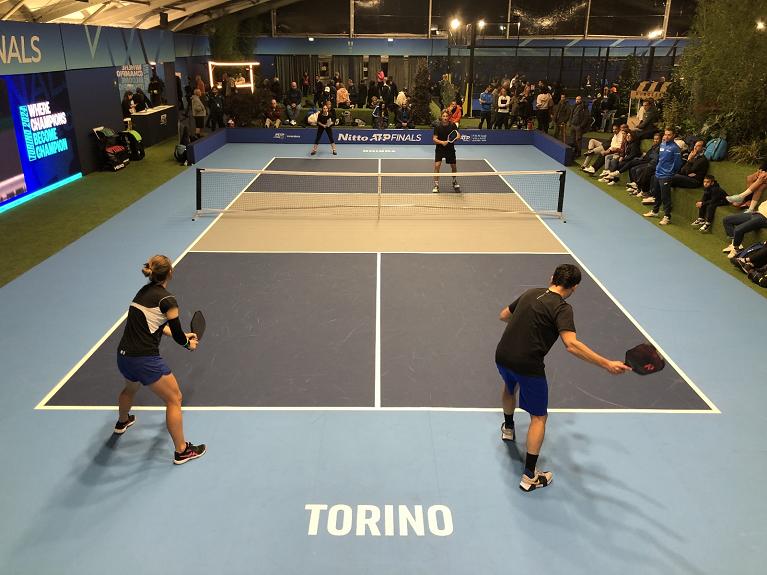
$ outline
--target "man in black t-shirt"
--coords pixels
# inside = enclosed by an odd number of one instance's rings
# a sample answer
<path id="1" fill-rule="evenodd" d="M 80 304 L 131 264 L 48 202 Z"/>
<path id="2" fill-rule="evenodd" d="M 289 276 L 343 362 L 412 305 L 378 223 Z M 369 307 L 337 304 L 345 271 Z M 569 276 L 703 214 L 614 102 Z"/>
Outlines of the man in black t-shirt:
<path id="1" fill-rule="evenodd" d="M 434 128 L 433 142 L 435 143 L 434 185 L 432 192 L 439 193 L 439 181 L 438 176 L 443 158 L 451 167 L 453 174 L 457 173 L 457 168 L 455 148 L 454 144 L 448 141 L 450 133 L 459 129 L 454 123 L 450 122 L 448 111 L 443 111 L 440 118 L 440 122 Z M 455 175 L 453 175 L 453 188 L 456 193 L 461 191 Z"/>
<path id="2" fill-rule="evenodd" d="M 527 436 L 527 452 L 524 473 L 520 482 L 520 488 L 527 492 L 546 486 L 552 481 L 552 472 L 536 470 L 536 464 L 544 437 L 547 417 L 548 387 L 545 372 L 544 358 L 559 337 L 568 351 L 577 357 L 603 368 L 612 374 L 619 374 L 631 369 L 622 362 L 609 360 L 596 353 L 577 339 L 572 307 L 565 301 L 575 291 L 581 280 L 581 273 L 578 267 L 571 264 L 563 264 L 556 268 L 548 288 L 535 288 L 526 291 L 510 305 L 501 311 L 499 319 L 508 324 L 496 349 L 496 365 L 505 384 L 502 397 L 504 416 L 504 422 L 501 427 L 501 438 L 508 441 L 514 441 L 514 426 L 513 417 L 516 406 L 515 391 L 519 388 L 519 406 L 530 414 L 531 420 Z"/>

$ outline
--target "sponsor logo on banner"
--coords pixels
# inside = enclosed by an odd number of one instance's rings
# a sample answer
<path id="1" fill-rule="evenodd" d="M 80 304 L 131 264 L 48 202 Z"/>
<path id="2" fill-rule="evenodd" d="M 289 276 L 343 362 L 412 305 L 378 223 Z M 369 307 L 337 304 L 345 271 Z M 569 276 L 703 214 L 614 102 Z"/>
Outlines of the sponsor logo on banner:
<path id="1" fill-rule="evenodd" d="M 421 133 L 378 132 L 369 135 L 365 134 L 347 133 L 338 133 L 338 142 L 389 142 L 393 143 L 402 142 L 422 142 L 423 138 Z"/>
<path id="2" fill-rule="evenodd" d="M 276 132 L 275 134 L 274 132 L 273 138 L 279 140 L 283 140 L 286 138 L 286 134 L 283 132 Z"/>

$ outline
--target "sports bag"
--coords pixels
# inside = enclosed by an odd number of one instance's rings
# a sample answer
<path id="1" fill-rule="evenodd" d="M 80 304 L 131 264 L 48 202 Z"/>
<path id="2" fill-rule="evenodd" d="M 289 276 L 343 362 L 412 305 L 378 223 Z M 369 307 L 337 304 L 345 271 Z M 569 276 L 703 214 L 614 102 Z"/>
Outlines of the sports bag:
<path id="1" fill-rule="evenodd" d="M 721 161 L 725 159 L 727 152 L 727 142 L 722 138 L 715 138 L 707 142 L 704 153 L 705 157 L 710 161 Z"/>

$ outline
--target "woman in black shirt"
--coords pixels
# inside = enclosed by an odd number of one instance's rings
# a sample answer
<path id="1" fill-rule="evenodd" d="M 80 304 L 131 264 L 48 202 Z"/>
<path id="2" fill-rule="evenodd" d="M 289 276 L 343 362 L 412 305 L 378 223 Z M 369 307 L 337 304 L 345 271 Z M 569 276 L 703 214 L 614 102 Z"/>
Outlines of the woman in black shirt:
<path id="1" fill-rule="evenodd" d="M 149 279 L 149 283 L 142 287 L 131 302 L 128 313 L 124 332 L 118 347 L 117 362 L 118 369 L 125 379 L 125 387 L 119 397 L 119 418 L 114 429 L 114 434 L 122 434 L 135 423 L 135 416 L 129 414 L 136 392 L 145 385 L 166 404 L 166 425 L 175 445 L 174 464 L 179 465 L 203 455 L 206 450 L 205 444 L 195 445 L 185 441 L 181 404 L 181 394 L 176 378 L 159 353 L 159 345 L 163 334 L 173 337 L 174 341 L 191 351 L 197 348 L 197 336 L 193 333 L 184 333 L 179 320 L 179 309 L 175 298 L 166 288 L 173 275 L 173 269 L 169 259 L 162 255 L 155 255 L 143 266 L 142 273 Z"/>
<path id="2" fill-rule="evenodd" d="M 315 155 L 323 132 L 327 132 L 328 138 L 331 145 L 333 155 L 337 155 L 336 146 L 333 137 L 332 129 L 335 119 L 335 111 L 332 109 L 330 100 L 326 100 L 319 112 L 317 120 L 317 132 L 311 155 Z"/>

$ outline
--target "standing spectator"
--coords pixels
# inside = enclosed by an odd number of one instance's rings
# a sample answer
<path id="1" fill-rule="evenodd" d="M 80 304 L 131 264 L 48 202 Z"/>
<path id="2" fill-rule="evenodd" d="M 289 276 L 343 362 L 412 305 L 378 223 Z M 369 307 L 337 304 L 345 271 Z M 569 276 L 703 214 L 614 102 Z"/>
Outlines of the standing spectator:
<path id="1" fill-rule="evenodd" d="M 502 128 L 509 129 L 509 122 L 511 99 L 507 94 L 506 88 L 501 88 L 497 101 L 498 108 L 496 114 L 496 122 L 494 126 L 495 129 L 500 129 Z"/>
<path id="2" fill-rule="evenodd" d="M 596 131 L 600 131 L 601 127 L 603 112 L 602 108 L 602 104 L 604 100 L 602 96 L 601 92 L 597 92 L 596 97 L 592 100 L 591 105 L 590 113 L 591 117 L 591 121 L 590 126 Z"/>
<path id="3" fill-rule="evenodd" d="M 301 92 L 303 97 L 306 97 L 308 95 L 310 86 L 310 78 L 308 72 L 305 71 L 302 76 L 301 85 Z"/>
<path id="4" fill-rule="evenodd" d="M 204 128 L 206 113 L 206 109 L 201 99 L 201 93 L 199 89 L 195 89 L 191 98 L 191 109 L 195 127 L 195 137 L 201 137 L 203 126 Z"/>
<path id="5" fill-rule="evenodd" d="M 495 128 L 497 122 L 498 100 L 500 94 L 500 90 L 505 86 L 501 83 L 498 83 L 494 88 L 492 92 L 493 100 L 491 110 L 491 123 L 490 127 Z"/>
<path id="6" fill-rule="evenodd" d="M 548 134 L 550 118 L 550 110 L 554 104 L 552 97 L 547 86 L 541 86 L 540 92 L 536 98 L 536 105 L 537 109 L 536 113 L 538 124 L 538 129 Z"/>
<path id="7" fill-rule="evenodd" d="M 276 99 L 272 99 L 269 106 L 265 112 L 264 125 L 267 128 L 279 128 L 282 120 L 282 112 Z"/>
<path id="8" fill-rule="evenodd" d="M 357 87 L 353 80 L 350 78 L 347 82 L 347 90 L 349 94 L 349 98 L 351 103 L 353 107 L 360 105 L 358 100 L 359 96 L 358 92 Z"/>
<path id="9" fill-rule="evenodd" d="M 381 86 L 380 91 L 380 97 L 381 99 L 390 111 L 394 109 L 394 100 L 396 95 L 393 90 L 391 85 L 385 80 Z"/>
<path id="10" fill-rule="evenodd" d="M 660 220 L 659 225 L 668 225 L 671 221 L 672 202 L 671 193 L 671 180 L 674 174 L 678 172 L 682 163 L 681 150 L 674 141 L 675 132 L 671 129 L 666 129 L 660 146 L 658 162 L 655 171 L 655 180 L 653 194 L 655 198 L 654 208 L 642 215 L 646 217 L 658 217 L 662 204 L 664 211 L 664 217 Z"/>
<path id="11" fill-rule="evenodd" d="M 552 115 L 555 125 L 555 138 L 561 139 L 566 137 L 566 128 L 572 112 L 572 108 L 568 102 L 565 94 L 563 92 L 552 110 Z"/>
<path id="12" fill-rule="evenodd" d="M 704 191 L 700 200 L 695 205 L 699 209 L 697 218 L 690 225 L 699 227 L 700 232 L 709 232 L 713 223 L 715 212 L 717 207 L 727 205 L 726 193 L 719 185 L 713 175 L 708 174 L 704 177 L 703 184 Z"/>
<path id="13" fill-rule="evenodd" d="M 216 131 L 219 127 L 222 128 L 225 126 L 224 119 L 223 100 L 217 87 L 214 85 L 208 93 L 207 104 L 209 114 L 208 116 L 207 125 L 212 131 Z"/>
<path id="14" fill-rule="evenodd" d="M 392 76 L 388 76 L 387 81 L 387 82 L 391 88 L 393 95 L 396 96 L 399 92 L 398 86 L 397 85 Z"/>
<path id="15" fill-rule="evenodd" d="M 359 83 L 357 101 L 357 106 L 361 108 L 366 106 L 368 99 L 368 90 L 367 85 L 364 80 L 360 79 Z"/>
<path id="16" fill-rule="evenodd" d="M 133 96 L 132 92 L 128 90 L 124 94 L 122 101 L 122 110 L 123 118 L 128 118 L 132 115 L 133 107 L 132 96 Z"/>
<path id="17" fill-rule="evenodd" d="M 317 107 L 322 105 L 325 85 L 321 80 L 319 75 L 315 75 L 314 96 L 314 106 Z"/>
<path id="18" fill-rule="evenodd" d="M 200 96 L 204 95 L 206 91 L 205 85 L 200 75 L 196 75 L 195 80 L 195 88 L 200 91 Z"/>
<path id="19" fill-rule="evenodd" d="M 533 115 L 532 104 L 531 85 L 525 85 L 518 99 L 518 112 L 521 122 L 521 127 L 530 127 L 530 119 Z"/>
<path id="20" fill-rule="evenodd" d="M 301 105 L 303 97 L 302 92 L 298 90 L 296 82 L 292 81 L 286 95 L 285 100 L 286 113 L 287 119 L 290 125 L 295 126 L 297 123 L 297 119 L 301 111 Z"/>
<path id="21" fill-rule="evenodd" d="M 373 109 L 377 104 L 377 100 L 380 100 L 380 89 L 377 83 L 371 80 L 368 85 L 367 92 L 367 107 Z M 373 103 L 373 98 L 376 98 L 376 104 Z"/>
<path id="22" fill-rule="evenodd" d="M 135 92 L 133 95 L 134 112 L 141 112 L 146 110 L 150 107 L 147 101 L 146 95 L 140 87 L 137 87 Z"/>
<path id="23" fill-rule="evenodd" d="M 602 117 L 602 127 L 601 131 L 605 132 L 612 123 L 617 112 L 619 100 L 616 86 L 612 86 L 609 90 L 605 87 L 606 96 L 603 100 L 602 105 L 603 112 Z"/>
<path id="24" fill-rule="evenodd" d="M 231 96 L 235 93 L 235 85 L 234 78 L 230 78 L 227 72 L 224 72 L 222 76 L 221 86 L 221 94 L 223 98 L 224 106 L 228 110 L 228 101 Z"/>
<path id="25" fill-rule="evenodd" d="M 164 100 L 164 92 L 165 86 L 163 81 L 159 77 L 154 69 L 148 86 L 148 88 L 151 104 L 153 107 L 161 105 Z"/>
<path id="26" fill-rule="evenodd" d="M 582 146 L 582 139 L 584 133 L 590 125 L 591 120 L 588 109 L 583 100 L 582 96 L 578 95 L 575 100 L 575 104 L 572 110 L 568 124 L 569 128 L 569 132 L 573 140 L 573 145 L 575 152 L 575 157 L 580 157 Z"/>
<path id="27" fill-rule="evenodd" d="M 481 110 L 481 114 L 478 129 L 482 129 L 484 122 L 487 128 L 492 128 L 491 119 L 491 114 L 493 102 L 492 85 L 488 85 L 485 90 L 481 93 L 479 97 Z"/>
<path id="28" fill-rule="evenodd" d="M 271 83 L 270 89 L 273 96 L 278 102 L 283 100 L 283 90 L 280 81 L 278 77 L 274 77 Z"/>

